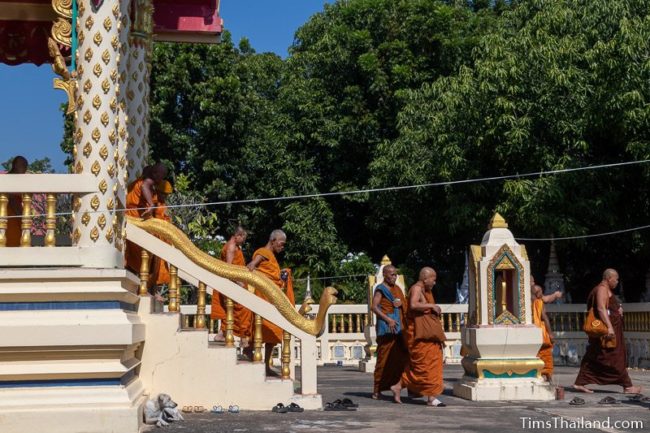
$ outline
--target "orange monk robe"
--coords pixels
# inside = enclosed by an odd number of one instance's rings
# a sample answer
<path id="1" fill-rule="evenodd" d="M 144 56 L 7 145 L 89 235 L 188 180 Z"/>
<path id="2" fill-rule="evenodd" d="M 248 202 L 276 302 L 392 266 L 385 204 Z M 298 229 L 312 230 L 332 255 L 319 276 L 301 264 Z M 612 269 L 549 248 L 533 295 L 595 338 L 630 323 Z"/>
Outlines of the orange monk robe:
<path id="1" fill-rule="evenodd" d="M 17 207 L 22 208 L 21 204 L 22 196 L 19 194 L 11 194 L 9 197 L 9 201 L 7 209 L 7 215 L 14 218 L 8 218 L 7 223 L 7 228 L 5 233 L 6 239 L 6 247 L 19 247 L 22 233 L 21 224 L 21 215 L 14 212 L 14 206 L 18 205 Z"/>
<path id="2" fill-rule="evenodd" d="M 126 215 L 138 218 L 141 218 L 143 213 L 148 206 L 148 204 L 142 192 L 142 187 L 144 182 L 144 178 L 140 178 L 130 184 L 127 190 L 128 191 L 126 199 Z M 135 244 L 127 240 L 126 242 L 125 259 L 127 268 L 131 269 L 134 273 L 140 273 L 141 257 L 142 248 Z"/>
<path id="3" fill-rule="evenodd" d="M 295 305 L 295 299 L 293 289 L 292 277 L 290 271 L 286 286 L 286 290 L 282 289 L 285 285 L 280 276 L 281 269 L 274 254 L 270 249 L 264 247 L 257 249 L 253 255 L 253 259 L 259 255 L 266 259 L 259 264 L 257 269 L 271 280 L 287 297 L 291 305 Z M 277 344 L 282 342 L 283 336 L 283 330 L 264 318 L 262 326 L 262 340 L 264 343 Z M 267 301 L 269 300 L 263 294 L 256 291 L 257 296 Z"/>
<path id="4" fill-rule="evenodd" d="M 552 376 L 554 367 L 553 362 L 553 346 L 551 342 L 548 330 L 546 328 L 542 315 L 544 307 L 544 303 L 542 299 L 535 299 L 533 302 L 533 323 L 542 329 L 543 339 L 542 346 L 537 355 L 544 363 L 544 367 L 541 373 L 543 375 L 547 375 Z"/>
<path id="5" fill-rule="evenodd" d="M 376 365 L 374 373 L 374 394 L 378 394 L 382 391 L 388 390 L 399 381 L 408 361 L 408 352 L 406 347 L 404 334 L 405 324 L 405 319 L 407 311 L 407 302 L 401 289 L 396 285 L 389 288 L 394 298 L 401 300 L 400 315 L 402 333 L 395 335 L 391 334 L 382 336 L 377 336 Z M 386 298 L 382 296 L 379 306 L 382 312 L 387 314 L 393 311 L 393 303 Z M 376 320 L 380 320 L 378 316 Z"/>
<path id="6" fill-rule="evenodd" d="M 151 280 L 157 285 L 169 285 L 170 281 L 170 277 L 169 268 L 167 262 L 155 256 L 153 263 L 152 275 Z M 153 213 L 153 217 L 166 221 L 171 223 L 171 217 L 167 213 L 167 207 L 165 203 L 156 202 L 154 203 L 155 207 Z"/>
<path id="7" fill-rule="evenodd" d="M 406 333 L 407 345 L 409 353 L 409 361 L 402 375 L 401 380 L 402 386 L 407 388 L 409 392 L 425 396 L 436 396 L 442 394 L 444 389 L 443 376 L 443 349 L 441 344 L 430 341 L 414 340 L 414 318 L 425 313 L 419 311 L 409 310 L 407 314 L 407 328 Z M 435 303 L 432 293 L 424 289 L 424 294 L 427 303 Z"/>

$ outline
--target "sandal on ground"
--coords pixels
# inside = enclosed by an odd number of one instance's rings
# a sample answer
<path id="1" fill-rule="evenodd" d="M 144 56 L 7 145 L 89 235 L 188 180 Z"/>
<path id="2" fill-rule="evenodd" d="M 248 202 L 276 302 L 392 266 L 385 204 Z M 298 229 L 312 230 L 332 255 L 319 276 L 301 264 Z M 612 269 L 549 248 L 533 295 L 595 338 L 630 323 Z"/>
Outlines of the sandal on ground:
<path id="1" fill-rule="evenodd" d="M 286 413 L 290 410 L 288 408 L 281 403 L 278 403 L 272 408 L 272 412 L 279 413 Z"/>
<path id="2" fill-rule="evenodd" d="M 427 400 L 426 405 L 429 407 L 446 407 L 447 405 L 445 403 L 441 402 L 438 403 L 440 404 L 433 404 L 433 402 L 428 402 Z"/>
<path id="3" fill-rule="evenodd" d="M 206 409 L 202 406 L 198 405 L 196 407 L 195 405 L 193 409 L 195 413 L 201 413 L 205 412 Z"/>
<path id="4" fill-rule="evenodd" d="M 182 412 L 187 413 L 192 413 L 193 411 L 193 407 L 191 406 L 183 406 L 182 411 Z"/>
<path id="5" fill-rule="evenodd" d="M 350 408 L 346 407 L 339 403 L 331 402 L 327 402 L 324 408 L 324 411 L 356 411 L 356 409 L 354 408 Z"/>
<path id="6" fill-rule="evenodd" d="M 211 413 L 219 414 L 223 414 L 225 412 L 222 406 L 218 405 L 214 405 L 211 411 Z"/>
<path id="7" fill-rule="evenodd" d="M 585 404 L 585 400 L 579 397 L 575 397 L 568 403 L 571 405 L 583 405 Z"/>
<path id="8" fill-rule="evenodd" d="M 646 397 L 642 394 L 633 394 L 635 395 L 630 395 L 627 397 L 629 401 L 641 402 L 643 398 L 645 398 Z"/>
<path id="9" fill-rule="evenodd" d="M 332 402 L 334 404 L 339 404 L 347 408 L 357 408 L 360 406 L 348 398 L 343 398 L 345 399 L 338 399 Z"/>
<path id="10" fill-rule="evenodd" d="M 598 402 L 600 404 L 618 404 L 619 402 L 615 399 L 612 397 L 609 396 L 605 397 Z"/>
<path id="11" fill-rule="evenodd" d="M 286 407 L 288 410 L 288 412 L 304 412 L 304 408 L 301 407 L 297 404 L 292 402 L 287 406 Z"/>
<path id="12" fill-rule="evenodd" d="M 238 405 L 230 405 L 228 409 L 228 412 L 233 413 L 239 413 L 240 411 L 240 409 Z"/>

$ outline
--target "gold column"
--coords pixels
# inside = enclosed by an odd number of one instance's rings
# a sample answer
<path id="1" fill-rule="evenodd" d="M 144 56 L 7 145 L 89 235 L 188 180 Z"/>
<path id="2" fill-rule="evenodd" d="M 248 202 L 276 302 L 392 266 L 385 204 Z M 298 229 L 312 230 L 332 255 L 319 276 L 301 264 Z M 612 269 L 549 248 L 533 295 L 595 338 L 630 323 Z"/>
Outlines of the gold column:
<path id="1" fill-rule="evenodd" d="M 356 314 L 356 327 L 355 329 L 356 333 L 361 333 L 361 321 L 362 319 L 361 314 Z"/>
<path id="2" fill-rule="evenodd" d="M 215 321 L 210 316 L 208 319 L 208 328 L 210 333 L 214 333 L 215 331 L 215 326 L 214 328 Z"/>
<path id="3" fill-rule="evenodd" d="M 190 316 L 188 315 L 184 315 L 183 318 L 183 326 L 185 329 L 190 328 Z"/>
<path id="4" fill-rule="evenodd" d="M 347 332 L 350 333 L 354 332 L 353 329 L 353 318 L 352 314 L 348 314 L 348 325 Z"/>
<path id="5" fill-rule="evenodd" d="M 258 314 L 254 314 L 254 328 L 253 349 L 254 347 L 253 356 L 253 362 L 258 363 L 263 362 L 262 349 L 262 317 Z"/>
<path id="6" fill-rule="evenodd" d="M 575 317 L 575 331 L 577 332 L 581 330 L 580 316 L 581 315 L 577 312 L 574 313 Z"/>
<path id="7" fill-rule="evenodd" d="M 226 323 L 225 344 L 226 347 L 234 347 L 234 336 L 233 332 L 234 324 L 234 304 L 231 298 L 226 297 Z"/>
<path id="8" fill-rule="evenodd" d="M 455 313 L 455 321 L 454 328 L 455 332 L 460 332 L 461 314 L 462 313 Z"/>
<path id="9" fill-rule="evenodd" d="M 141 254 L 140 278 L 139 295 L 142 296 L 146 296 L 148 293 L 149 266 L 149 255 L 148 250 L 142 249 Z"/>
<path id="10" fill-rule="evenodd" d="M 337 331 L 336 326 L 337 328 L 337 323 L 336 314 L 333 314 L 331 315 L 332 319 L 332 325 L 330 328 L 330 329 L 332 333 L 336 333 Z"/>
<path id="11" fill-rule="evenodd" d="M 198 288 L 197 309 L 197 314 L 195 322 L 195 328 L 202 329 L 206 327 L 205 319 L 206 301 L 206 287 L 205 283 L 199 282 Z"/>
<path id="12" fill-rule="evenodd" d="M 8 210 L 8 195 L 2 192 L 0 195 L 0 247 L 6 247 L 6 232 L 8 224 L 8 218 L 7 220 Z"/>
<path id="13" fill-rule="evenodd" d="M 565 315 L 564 313 L 560 313 L 560 327 L 562 331 L 566 331 L 565 324 Z"/>
<path id="14" fill-rule="evenodd" d="M 170 276 L 169 293 L 168 312 L 179 312 L 178 297 L 178 275 L 177 268 L 170 264 Z"/>
<path id="15" fill-rule="evenodd" d="M 55 234 L 56 224 L 56 195 L 51 193 L 46 195 L 48 196 L 46 200 L 47 206 L 46 226 L 47 230 L 45 240 L 45 246 L 50 247 L 54 247 L 56 243 L 56 238 Z"/>
<path id="16" fill-rule="evenodd" d="M 23 194 L 22 197 L 23 210 L 21 226 L 22 234 L 20 243 L 21 247 L 31 247 L 31 230 L 32 222 L 31 218 L 32 212 L 32 199 L 31 194 Z"/>
<path id="17" fill-rule="evenodd" d="M 287 332 L 283 330 L 283 340 L 281 362 L 282 365 L 281 370 L 281 379 L 290 379 L 290 370 L 291 350 L 290 346 L 291 342 L 291 335 Z"/>

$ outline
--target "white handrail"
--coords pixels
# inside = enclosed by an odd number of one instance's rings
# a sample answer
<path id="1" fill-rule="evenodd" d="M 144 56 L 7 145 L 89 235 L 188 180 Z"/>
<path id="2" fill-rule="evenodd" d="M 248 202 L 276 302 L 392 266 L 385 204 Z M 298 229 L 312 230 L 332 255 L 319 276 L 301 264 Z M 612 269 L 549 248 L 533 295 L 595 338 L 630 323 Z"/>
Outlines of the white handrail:
<path id="1" fill-rule="evenodd" d="M 94 176 L 87 174 L 12 174 L 10 175 L 0 175 L 0 193 L 91 193 L 98 191 Z"/>

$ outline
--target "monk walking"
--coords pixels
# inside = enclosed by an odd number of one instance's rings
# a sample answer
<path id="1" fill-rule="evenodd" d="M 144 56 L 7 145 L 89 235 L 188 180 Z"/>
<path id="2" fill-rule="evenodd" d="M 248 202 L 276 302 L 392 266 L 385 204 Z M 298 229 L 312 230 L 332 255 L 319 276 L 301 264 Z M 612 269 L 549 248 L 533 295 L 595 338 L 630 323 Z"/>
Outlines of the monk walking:
<path id="1" fill-rule="evenodd" d="M 407 306 L 405 298 L 400 287 L 396 285 L 397 271 L 393 265 L 388 265 L 383 268 L 382 274 L 384 279 L 383 283 L 378 285 L 374 293 L 372 303 L 372 311 L 377 315 L 377 359 L 374 374 L 374 385 L 372 399 L 379 399 L 382 391 L 387 390 L 400 379 L 408 360 L 408 352 L 405 344 L 403 332 L 405 324 L 404 320 L 407 310 Z"/>
<path id="2" fill-rule="evenodd" d="M 554 338 L 551 329 L 550 322 L 545 310 L 543 295 L 543 288 L 536 284 L 532 288 L 532 303 L 533 323 L 538 327 L 542 329 L 543 340 L 542 345 L 537 355 L 544 363 L 544 367 L 542 370 L 542 375 L 548 382 L 552 382 L 552 376 L 554 368 L 553 359 L 553 350 Z"/>
<path id="3" fill-rule="evenodd" d="M 265 246 L 256 250 L 253 255 L 252 261 L 247 265 L 248 269 L 252 271 L 256 269 L 266 275 L 288 299 L 291 304 L 295 306 L 295 300 L 291 275 L 289 270 L 281 270 L 275 256 L 284 250 L 287 238 L 285 233 L 281 230 L 277 229 L 271 233 L 269 240 Z M 281 328 L 264 319 L 262 329 L 262 340 L 265 344 L 265 356 L 266 374 L 272 376 L 277 374 L 271 369 L 269 364 L 274 346 L 282 342 L 283 332 Z M 255 293 L 261 298 L 267 300 L 265 296 L 260 293 Z"/>
<path id="4" fill-rule="evenodd" d="M 624 323 L 622 306 L 618 301 L 612 290 L 618 285 L 619 275 L 615 269 L 606 269 L 603 274 L 602 280 L 590 293 L 587 300 L 588 309 L 594 307 L 594 315 L 607 326 L 608 334 L 600 338 L 589 338 L 587 349 L 581 363 L 580 370 L 573 388 L 581 392 L 594 393 L 585 386 L 591 384 L 609 385 L 614 384 L 622 386 L 625 394 L 637 394 L 641 392 L 641 387 L 633 385 L 627 370 L 627 359 L 625 342 L 623 334 Z M 616 347 L 605 347 L 612 344 Z"/>
<path id="5" fill-rule="evenodd" d="M 153 166 L 144 170 L 142 177 L 138 179 L 130 185 L 126 200 L 126 215 L 138 218 L 145 218 L 152 217 L 156 199 L 155 195 L 156 191 L 155 186 L 159 183 L 163 181 L 167 173 L 166 167 L 162 163 L 158 163 Z M 141 254 L 142 248 L 127 240 L 125 255 L 126 267 L 136 274 L 140 272 L 141 258 Z"/>
<path id="6" fill-rule="evenodd" d="M 443 343 L 425 340 L 415 340 L 415 318 L 424 314 L 441 314 L 441 309 L 435 302 L 432 292 L 432 288 L 436 283 L 437 275 L 434 269 L 429 267 L 423 267 L 419 274 L 419 279 L 409 290 L 409 303 L 408 307 L 406 336 L 409 355 L 409 361 L 400 379 L 391 388 L 396 402 L 401 404 L 400 393 L 404 386 L 412 393 L 427 397 L 427 406 L 442 407 L 447 406 L 436 397 L 444 391 L 443 374 Z"/>
<path id="7" fill-rule="evenodd" d="M 247 231 L 242 227 L 238 225 L 230 238 L 223 246 L 221 252 L 221 260 L 227 263 L 239 266 L 246 266 L 245 258 L 242 250 L 242 246 L 245 242 L 247 237 Z M 247 348 L 251 333 L 252 317 L 252 312 L 238 303 L 234 303 L 233 311 L 234 321 L 233 334 L 241 338 L 241 348 Z M 215 341 L 223 341 L 226 328 L 226 304 L 224 296 L 215 290 L 212 295 L 211 308 L 211 318 L 221 320 L 220 333 L 215 337 Z M 246 283 L 237 282 L 242 288 L 247 289 Z"/>
<path id="8" fill-rule="evenodd" d="M 153 212 L 153 217 L 159 219 L 166 221 L 171 223 L 172 219 L 167 212 L 168 208 L 166 202 L 168 196 L 173 192 L 173 188 L 170 182 L 165 179 L 157 184 L 154 197 L 155 205 Z M 152 283 L 156 286 L 170 284 L 170 275 L 168 263 L 158 257 L 154 257 L 151 274 Z"/>
<path id="9" fill-rule="evenodd" d="M 21 216 L 23 211 L 22 200 L 22 194 L 10 194 L 7 212 L 8 219 L 6 233 L 6 247 L 16 247 L 20 246 L 22 232 L 21 225 Z M 12 161 L 12 166 L 8 173 L 9 174 L 24 174 L 27 172 L 28 162 L 26 158 L 22 156 L 16 156 Z"/>

